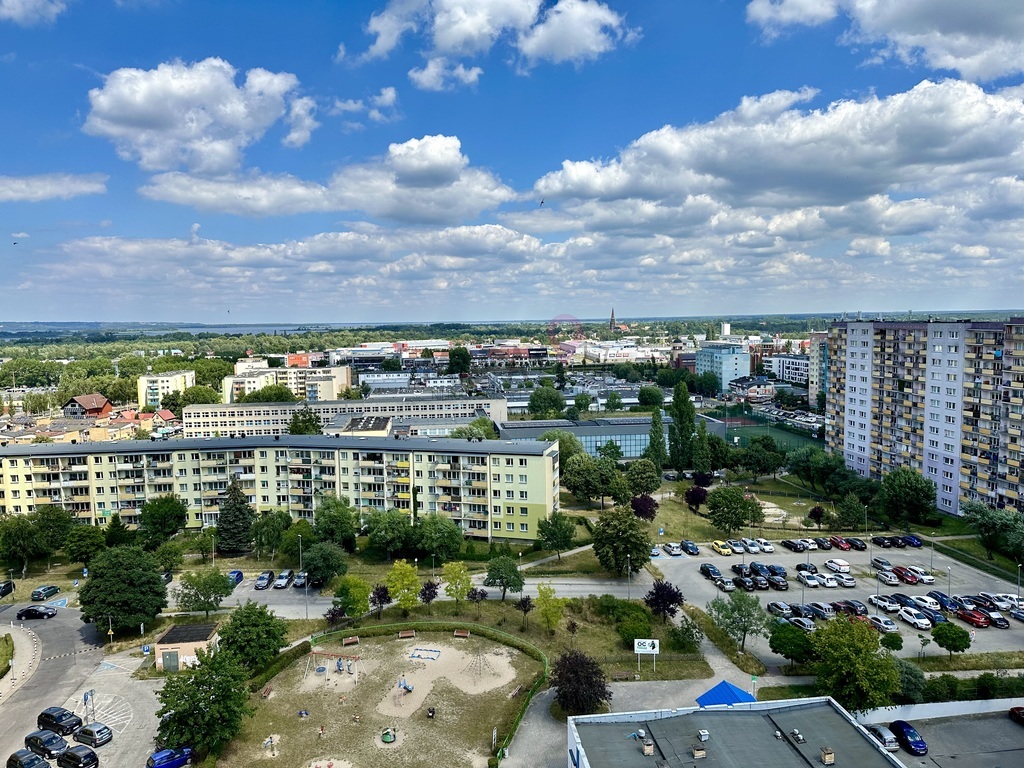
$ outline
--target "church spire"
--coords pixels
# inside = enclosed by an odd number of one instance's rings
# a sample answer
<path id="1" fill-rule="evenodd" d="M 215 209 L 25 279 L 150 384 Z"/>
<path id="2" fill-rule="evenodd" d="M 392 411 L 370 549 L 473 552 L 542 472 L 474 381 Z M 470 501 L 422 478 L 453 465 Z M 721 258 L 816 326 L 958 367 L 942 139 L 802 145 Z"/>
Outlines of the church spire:
<path id="1" fill-rule="evenodd" d="M 611 313 L 609 329 L 613 331 L 616 329 L 616 324 L 614 308 L 612 308 Z"/>

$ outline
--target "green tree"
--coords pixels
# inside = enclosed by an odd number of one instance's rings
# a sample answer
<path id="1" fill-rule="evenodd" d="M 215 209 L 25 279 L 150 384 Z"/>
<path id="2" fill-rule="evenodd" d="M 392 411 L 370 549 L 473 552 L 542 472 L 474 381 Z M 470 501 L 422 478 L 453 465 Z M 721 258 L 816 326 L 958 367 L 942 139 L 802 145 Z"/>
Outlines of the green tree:
<path id="1" fill-rule="evenodd" d="M 769 646 L 771 651 L 795 663 L 805 664 L 814 658 L 814 647 L 810 634 L 787 622 L 783 623 L 772 622 L 769 637 Z"/>
<path id="2" fill-rule="evenodd" d="M 233 581 L 219 571 L 211 569 L 183 573 L 177 590 L 176 601 L 179 609 L 190 613 L 194 612 L 203 611 L 208 619 L 211 611 L 218 610 L 224 599 L 232 594 L 235 585 Z"/>
<path id="3" fill-rule="evenodd" d="M 895 658 L 899 676 L 899 688 L 893 695 L 893 703 L 899 705 L 915 704 L 924 702 L 925 677 L 923 671 L 916 664 L 900 658 Z"/>
<path id="4" fill-rule="evenodd" d="M 468 425 L 455 428 L 448 436 L 452 439 L 498 439 L 498 435 L 493 422 L 487 417 L 479 417 L 471 421 Z"/>
<path id="5" fill-rule="evenodd" d="M 564 390 L 567 383 L 567 378 L 565 370 L 565 365 L 560 361 L 555 363 L 553 370 L 555 379 L 555 385 L 557 389 Z"/>
<path id="6" fill-rule="evenodd" d="M 947 651 L 952 659 L 953 653 L 962 653 L 969 649 L 971 644 L 970 633 L 961 626 L 948 622 L 937 624 L 932 631 L 932 638 L 939 647 Z"/>
<path id="7" fill-rule="evenodd" d="M 540 521 L 538 525 L 538 537 L 545 549 L 556 551 L 559 561 L 561 552 L 571 547 L 574 539 L 576 526 L 573 520 L 560 511 L 556 511 L 547 519 Z"/>
<path id="8" fill-rule="evenodd" d="M 532 417 L 540 419 L 554 418 L 565 409 L 565 399 L 561 392 L 551 387 L 542 386 L 535 389 L 530 396 L 527 408 Z"/>
<path id="9" fill-rule="evenodd" d="M 156 548 L 153 553 L 154 559 L 163 572 L 169 572 L 183 563 L 184 559 L 184 548 L 181 542 L 175 541 L 166 541 Z"/>
<path id="10" fill-rule="evenodd" d="M 116 631 L 136 631 L 140 625 L 150 624 L 167 604 L 167 594 L 165 585 L 159 574 L 157 564 L 152 556 L 138 547 L 118 546 L 101 551 L 91 560 L 89 577 L 79 592 L 82 621 L 105 622 Z"/>
<path id="11" fill-rule="evenodd" d="M 469 350 L 463 346 L 456 346 L 449 351 L 449 358 L 448 373 L 452 374 L 469 375 L 471 366 L 471 356 Z"/>
<path id="12" fill-rule="evenodd" d="M 76 524 L 75 516 L 71 511 L 55 505 L 43 504 L 36 507 L 29 517 L 38 533 L 42 547 L 47 554 L 51 554 L 63 548 L 69 533 Z"/>
<path id="13" fill-rule="evenodd" d="M 693 439 L 692 452 L 692 466 L 695 472 L 709 474 L 713 471 L 711 453 L 708 434 L 706 428 L 705 420 L 701 419 L 697 422 L 696 431 L 696 435 Z"/>
<path id="14" fill-rule="evenodd" d="M 574 397 L 574 405 L 581 414 L 588 412 L 593 401 L 589 394 L 581 393 Z"/>
<path id="15" fill-rule="evenodd" d="M 416 571 L 413 566 L 403 559 L 395 561 L 385 577 L 385 583 L 392 598 L 401 610 L 404 616 L 408 616 L 410 610 L 417 605 L 420 583 Z"/>
<path id="16" fill-rule="evenodd" d="M 41 555 L 46 553 L 46 548 L 39 530 L 26 515 L 12 515 L 0 521 L 0 552 L 6 560 L 22 562 L 23 568 L 23 574 L 26 571 L 30 558 Z"/>
<path id="17" fill-rule="evenodd" d="M 140 530 L 143 545 L 149 549 L 154 549 L 170 539 L 186 526 L 188 519 L 188 506 L 184 501 L 173 495 L 164 495 L 145 501 L 140 510 Z"/>
<path id="18" fill-rule="evenodd" d="M 879 494 L 882 508 L 891 521 L 899 525 L 922 522 L 926 516 L 934 513 L 936 493 L 934 484 L 915 470 L 905 467 L 900 467 L 890 472 L 883 477 Z"/>
<path id="19" fill-rule="evenodd" d="M 850 712 L 860 712 L 889 705 L 900 684 L 899 674 L 894 657 L 880 649 L 877 632 L 865 622 L 839 621 L 827 622 L 814 633 L 813 638 L 817 660 L 814 665 L 817 689 L 823 694 L 832 696 Z"/>
<path id="20" fill-rule="evenodd" d="M 106 548 L 106 539 L 103 530 L 99 527 L 87 525 L 76 525 L 70 531 L 65 541 L 64 552 L 72 561 L 81 563 L 87 566 L 92 559 Z"/>
<path id="21" fill-rule="evenodd" d="M 381 370 L 385 372 L 398 372 L 402 370 L 402 361 L 398 358 L 387 358 L 381 362 Z"/>
<path id="22" fill-rule="evenodd" d="M 643 407 L 652 407 L 659 410 L 664 402 L 664 394 L 661 388 L 656 386 L 643 386 L 639 388 L 637 396 L 639 405 Z"/>
<path id="23" fill-rule="evenodd" d="M 462 530 L 456 523 L 449 518 L 438 514 L 429 514 L 417 519 L 413 536 L 421 553 L 428 556 L 432 554 L 437 556 L 442 562 L 453 559 L 457 556 L 462 546 L 464 538 Z"/>
<path id="24" fill-rule="evenodd" d="M 394 553 L 401 551 L 408 543 L 413 533 L 409 515 L 399 510 L 389 510 L 372 512 L 367 521 L 369 546 L 384 554 L 389 560 Z"/>
<path id="25" fill-rule="evenodd" d="M 267 386 L 237 398 L 235 402 L 242 403 L 289 403 L 298 402 L 298 399 L 289 388 L 283 385 L 276 384 Z"/>
<path id="26" fill-rule="evenodd" d="M 504 602 L 507 590 L 516 593 L 522 592 L 525 581 L 516 561 L 511 556 L 503 555 L 491 559 L 488 563 L 487 574 L 483 583 L 487 586 L 500 588 L 502 601 Z"/>
<path id="27" fill-rule="evenodd" d="M 989 560 L 994 560 L 994 552 L 1004 549 L 1010 533 L 1019 522 L 1019 514 L 1005 509 L 996 509 L 982 502 L 970 500 L 960 505 L 961 512 L 966 520 L 976 532 Z"/>
<path id="28" fill-rule="evenodd" d="M 300 548 L 311 548 L 317 541 L 311 524 L 305 519 L 300 519 L 295 521 L 282 533 L 280 545 L 278 549 L 278 555 L 292 563 L 298 563 L 300 556 Z"/>
<path id="29" fill-rule="evenodd" d="M 745 641 L 748 635 L 767 637 L 770 626 L 771 618 L 761 605 L 759 598 L 754 594 L 738 590 L 729 593 L 728 598 L 717 597 L 707 605 L 707 612 L 714 622 L 730 637 L 739 644 L 741 651 L 745 649 Z"/>
<path id="30" fill-rule="evenodd" d="M 752 441 L 750 446 L 740 453 L 739 464 L 750 472 L 755 483 L 760 476 L 775 473 L 785 464 L 785 458 L 783 454 L 771 451 L 761 444 L 756 444 Z"/>
<path id="31" fill-rule="evenodd" d="M 445 594 L 456 603 L 456 613 L 459 613 L 461 601 L 467 597 L 472 587 L 471 577 L 465 563 L 461 561 L 454 561 L 443 564 L 441 577 L 445 583 Z"/>
<path id="32" fill-rule="evenodd" d="M 680 472 L 693 464 L 693 436 L 695 428 L 695 409 L 691 400 L 688 388 L 684 381 L 680 381 L 674 386 L 672 401 L 668 409 L 673 421 L 669 429 L 669 465 Z"/>
<path id="33" fill-rule="evenodd" d="M 623 407 L 623 403 L 621 395 L 617 392 L 610 392 L 606 399 L 605 407 L 607 411 L 612 412 L 621 411 Z"/>
<path id="34" fill-rule="evenodd" d="M 182 400 L 183 392 L 173 391 L 163 396 L 160 402 L 161 408 L 167 410 L 180 417 L 182 414 L 184 406 Z"/>
<path id="35" fill-rule="evenodd" d="M 644 598 L 644 602 L 654 615 L 662 617 L 663 623 L 667 623 L 667 619 L 676 615 L 680 606 L 684 605 L 685 599 L 681 591 L 674 585 L 662 579 L 656 579 L 651 588 Z"/>
<path id="36" fill-rule="evenodd" d="M 277 617 L 267 606 L 249 600 L 235 610 L 230 619 L 220 630 L 220 651 L 235 657 L 250 674 L 258 673 L 277 655 L 280 649 L 286 645 L 287 625 L 285 621 Z"/>
<path id="37" fill-rule="evenodd" d="M 903 649 L 904 643 L 902 635 L 897 632 L 895 633 L 885 633 L 880 638 L 880 646 L 888 650 L 893 653 L 897 653 Z"/>
<path id="38" fill-rule="evenodd" d="M 281 546 L 284 534 L 291 526 L 293 521 L 290 514 L 284 510 L 265 510 L 254 522 L 251 529 L 251 538 L 257 557 L 261 559 L 265 552 L 269 552 L 272 558 Z"/>
<path id="39" fill-rule="evenodd" d="M 213 550 L 216 527 L 207 527 L 192 536 L 188 541 L 189 550 L 194 553 L 199 554 L 204 565 L 205 565 Z"/>
<path id="40" fill-rule="evenodd" d="M 596 660 L 578 650 L 571 650 L 562 654 L 553 665 L 550 684 L 556 690 L 555 701 L 566 714 L 575 715 L 595 713 L 612 698 L 612 693 L 608 685 L 603 671 Z"/>
<path id="41" fill-rule="evenodd" d="M 220 394 L 209 386 L 197 385 L 185 389 L 181 395 L 180 401 L 181 409 L 191 405 L 208 404 L 215 404 L 220 403 L 221 399 Z M 171 410 L 180 417 L 181 412 Z"/>
<path id="42" fill-rule="evenodd" d="M 639 459 L 631 464 L 626 473 L 626 478 L 629 485 L 631 496 L 651 495 L 661 487 L 661 474 L 653 462 L 647 459 Z"/>
<path id="43" fill-rule="evenodd" d="M 819 460 L 819 454 L 824 453 L 820 449 L 810 445 L 806 445 L 789 452 L 787 456 L 787 466 L 790 473 L 798 478 L 802 482 L 815 487 L 815 462 Z"/>
<path id="44" fill-rule="evenodd" d="M 574 456 L 581 455 L 587 455 L 579 438 L 574 434 L 565 430 L 554 429 L 545 431 L 537 440 L 544 442 L 557 442 L 559 446 L 559 463 L 560 469 L 563 473 L 568 463 Z"/>
<path id="45" fill-rule="evenodd" d="M 623 458 L 623 454 L 621 449 L 617 443 L 610 438 L 604 445 L 600 446 L 597 450 L 598 455 L 602 458 L 607 458 L 617 462 Z"/>
<path id="46" fill-rule="evenodd" d="M 322 434 L 323 423 L 319 415 L 311 409 L 307 403 L 301 408 L 294 412 L 289 423 L 288 433 L 292 435 L 317 435 Z"/>
<path id="47" fill-rule="evenodd" d="M 652 414 L 648 445 L 643 452 L 643 457 L 651 461 L 660 473 L 667 463 L 668 459 L 665 443 L 664 426 L 660 410 L 656 409 Z"/>
<path id="48" fill-rule="evenodd" d="M 117 511 L 111 514 L 111 515 L 105 531 L 106 543 L 108 547 L 130 546 L 134 544 L 136 536 L 134 531 L 128 528 Z"/>
<path id="49" fill-rule="evenodd" d="M 255 510 L 248 502 L 246 494 L 236 479 L 232 478 L 220 503 L 217 530 L 216 546 L 219 553 L 238 553 L 247 551 L 251 547 L 253 526 L 256 520 Z"/>
<path id="50" fill-rule="evenodd" d="M 210 653 L 200 648 L 197 664 L 167 678 L 158 695 L 160 704 L 158 732 L 161 740 L 169 744 L 188 744 L 198 750 L 216 752 L 241 731 L 244 718 L 251 716 L 254 711 L 249 704 L 248 674 L 237 658 L 221 652 Z"/>
<path id="51" fill-rule="evenodd" d="M 334 594 L 333 604 L 343 609 L 345 615 L 355 618 L 362 616 L 369 612 L 369 598 L 372 587 L 368 582 L 356 576 L 346 574 L 339 582 Z"/>
<path id="52" fill-rule="evenodd" d="M 314 523 L 314 533 L 320 541 L 331 542 L 340 546 L 347 552 L 352 553 L 356 551 L 357 536 L 359 527 L 358 512 L 352 507 L 348 497 L 339 497 L 331 495 L 323 496 L 315 510 Z"/>
<path id="53" fill-rule="evenodd" d="M 549 634 L 553 635 L 563 616 L 567 600 L 556 596 L 555 587 L 550 583 L 537 585 L 538 595 L 536 601 L 536 608 L 541 620 Z"/>
<path id="54" fill-rule="evenodd" d="M 307 574 L 309 581 L 327 584 L 338 575 L 344 575 L 348 568 L 344 551 L 341 547 L 331 542 L 315 542 L 304 552 L 303 567 Z"/>
<path id="55" fill-rule="evenodd" d="M 567 461 L 561 463 L 561 483 L 574 497 L 578 502 L 586 504 L 599 496 L 601 492 L 601 481 L 597 462 L 587 454 L 583 453 L 574 456 Z"/>
<path id="56" fill-rule="evenodd" d="M 601 513 L 593 534 L 593 550 L 603 568 L 617 576 L 625 575 L 628 569 L 633 573 L 637 573 L 649 562 L 651 545 L 647 532 L 648 526 L 634 515 L 629 508 L 618 507 Z"/>
<path id="57" fill-rule="evenodd" d="M 763 511 L 757 501 L 752 498 L 747 498 L 742 488 L 734 486 L 716 488 L 708 493 L 706 502 L 710 520 L 715 527 L 724 533 L 725 537 L 731 537 L 735 532 L 748 525 L 760 522 L 763 517 Z"/>
<path id="58" fill-rule="evenodd" d="M 836 506 L 836 527 L 841 530 L 857 530 L 865 525 L 866 520 L 865 513 L 865 507 L 855 493 L 851 492 L 845 495 Z"/>

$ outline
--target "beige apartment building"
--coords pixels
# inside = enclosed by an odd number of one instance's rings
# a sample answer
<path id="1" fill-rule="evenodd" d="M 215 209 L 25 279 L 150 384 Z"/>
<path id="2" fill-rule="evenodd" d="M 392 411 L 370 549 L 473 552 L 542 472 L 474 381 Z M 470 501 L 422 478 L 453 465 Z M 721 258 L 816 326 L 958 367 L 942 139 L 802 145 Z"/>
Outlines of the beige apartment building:
<path id="1" fill-rule="evenodd" d="M 352 373 L 348 365 L 328 368 L 263 368 L 249 369 L 224 378 L 221 385 L 222 402 L 227 403 L 234 403 L 241 397 L 269 386 L 277 385 L 286 386 L 298 399 L 312 402 L 339 399 L 344 391 L 352 387 Z"/>
<path id="2" fill-rule="evenodd" d="M 182 392 L 196 384 L 195 371 L 191 370 L 180 370 L 154 374 L 141 375 L 137 381 L 138 403 L 140 408 L 151 407 L 160 408 L 162 398 L 173 392 Z"/>
<path id="3" fill-rule="evenodd" d="M 105 525 L 116 511 L 127 524 L 138 524 L 139 510 L 147 500 L 173 493 L 188 504 L 190 528 L 217 524 L 220 500 L 232 479 L 237 481 L 256 510 L 286 509 L 295 518 L 312 519 L 324 495 L 347 496 L 360 511 L 399 509 L 411 513 L 414 498 L 418 514 L 440 514 L 450 518 L 469 536 L 482 539 L 534 540 L 540 523 L 559 508 L 558 444 L 542 442 L 521 443 L 415 438 L 284 436 L 69 444 L 0 445 L 0 514 L 27 514 L 43 503 L 69 508 L 84 524 Z"/>

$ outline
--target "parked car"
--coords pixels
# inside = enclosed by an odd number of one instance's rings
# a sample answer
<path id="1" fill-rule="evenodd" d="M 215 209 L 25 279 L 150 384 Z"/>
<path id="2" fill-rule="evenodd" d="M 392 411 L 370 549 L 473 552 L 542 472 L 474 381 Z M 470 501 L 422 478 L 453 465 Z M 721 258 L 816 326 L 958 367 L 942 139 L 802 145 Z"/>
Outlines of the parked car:
<path id="1" fill-rule="evenodd" d="M 53 618 L 57 613 L 57 609 L 51 606 L 39 605 L 33 605 L 20 610 L 16 615 L 16 619 L 20 621 L 30 619 L 46 619 Z"/>
<path id="2" fill-rule="evenodd" d="M 941 623 L 948 623 L 948 620 L 944 614 L 940 611 L 925 607 L 918 607 L 919 611 L 928 618 L 933 627 Z"/>
<path id="3" fill-rule="evenodd" d="M 892 548 L 892 544 L 889 538 L 890 537 L 878 535 L 871 538 L 871 543 L 876 546 L 883 548 Z"/>
<path id="4" fill-rule="evenodd" d="M 848 574 L 844 573 L 837 573 L 832 576 L 840 587 L 849 588 L 857 587 L 855 578 Z"/>
<path id="5" fill-rule="evenodd" d="M 899 579 L 899 580 L 909 585 L 915 585 L 919 583 L 918 577 L 907 568 L 903 566 L 893 566 L 892 571 Z"/>
<path id="6" fill-rule="evenodd" d="M 1024 622 L 1024 609 L 1016 608 L 1010 610 L 1007 614 L 1012 618 Z"/>
<path id="7" fill-rule="evenodd" d="M 781 565 L 775 564 L 771 564 L 767 566 L 770 575 L 774 575 L 779 576 L 786 578 L 788 574 L 787 570 Z"/>
<path id="8" fill-rule="evenodd" d="M 988 618 L 976 610 L 963 607 L 959 607 L 956 611 L 956 616 L 967 623 L 977 628 L 989 627 L 990 623 Z"/>
<path id="9" fill-rule="evenodd" d="M 809 604 L 789 604 L 794 617 L 800 617 L 809 619 L 813 618 L 814 613 Z"/>
<path id="10" fill-rule="evenodd" d="M 780 601 L 772 601 L 767 604 L 767 610 L 770 614 L 787 619 L 792 617 L 793 613 L 788 603 Z"/>
<path id="11" fill-rule="evenodd" d="M 997 610 L 995 603 L 988 598 L 980 595 L 965 595 L 966 598 L 975 604 L 975 608 L 984 608 L 992 610 Z"/>
<path id="12" fill-rule="evenodd" d="M 662 547 L 666 554 L 672 556 L 682 556 L 683 551 L 679 543 L 675 542 L 667 542 Z"/>
<path id="13" fill-rule="evenodd" d="M 266 570 L 259 574 L 254 584 L 254 589 L 261 590 L 269 588 L 276 578 L 274 571 Z"/>
<path id="14" fill-rule="evenodd" d="M 748 538 L 742 538 L 739 540 L 746 553 L 752 554 L 760 554 L 761 550 L 760 546 L 754 539 Z"/>
<path id="15" fill-rule="evenodd" d="M 806 571 L 802 571 L 797 574 L 797 580 L 806 587 L 809 588 L 816 588 L 820 586 L 816 576 Z"/>
<path id="16" fill-rule="evenodd" d="M 938 590 L 932 590 L 926 594 L 936 600 L 939 604 L 941 609 L 947 611 L 953 611 L 956 607 L 955 605 L 948 595 Z"/>
<path id="17" fill-rule="evenodd" d="M 16 585 L 13 580 L 4 580 L 0 582 L 0 598 L 4 597 L 9 594 L 13 593 L 15 591 Z"/>
<path id="18" fill-rule="evenodd" d="M 810 538 L 802 538 L 798 540 L 801 544 L 803 544 L 806 551 L 813 551 L 818 549 L 818 546 L 814 539 Z"/>
<path id="19" fill-rule="evenodd" d="M 73 736 L 74 740 L 83 744 L 93 747 L 101 746 L 111 741 L 113 736 L 113 731 L 107 726 L 100 722 L 93 722 L 82 727 L 75 732 Z"/>
<path id="20" fill-rule="evenodd" d="M 869 602 L 887 613 L 899 611 L 900 606 L 896 601 L 886 595 L 879 594 L 877 595 L 871 595 L 867 598 Z"/>
<path id="21" fill-rule="evenodd" d="M 866 726 L 869 733 L 886 751 L 895 752 L 899 750 L 899 744 L 893 732 L 887 727 L 880 725 Z"/>
<path id="22" fill-rule="evenodd" d="M 929 630 L 932 626 L 930 621 L 917 609 L 908 607 L 901 607 L 897 614 L 898 618 L 920 630 Z"/>
<path id="23" fill-rule="evenodd" d="M 851 569 L 849 562 L 843 559 L 837 558 L 826 560 L 824 564 L 826 568 L 836 573 L 849 573 Z"/>
<path id="24" fill-rule="evenodd" d="M 895 586 L 899 584 L 899 580 L 895 574 L 890 571 L 883 570 L 879 570 L 876 575 L 877 580 L 888 586 Z"/>
<path id="25" fill-rule="evenodd" d="M 841 613 L 851 616 L 867 615 L 868 611 L 866 606 L 858 601 L 855 605 L 853 601 L 842 600 L 831 602 L 831 605 L 837 615 Z"/>
<path id="26" fill-rule="evenodd" d="M 917 603 L 908 594 L 896 592 L 889 596 L 900 605 L 900 607 L 918 608 Z"/>
<path id="27" fill-rule="evenodd" d="M 891 562 L 884 558 L 876 556 L 871 558 L 870 564 L 873 569 L 891 571 L 892 567 Z"/>
<path id="28" fill-rule="evenodd" d="M 94 768 L 100 764 L 96 753 L 88 747 L 79 745 L 71 747 L 58 758 L 56 764 L 58 768 Z"/>
<path id="29" fill-rule="evenodd" d="M 292 584 L 293 588 L 303 589 L 308 587 L 308 576 L 306 571 L 301 571 L 296 574 Z"/>
<path id="30" fill-rule="evenodd" d="M 718 540 L 712 541 L 712 550 L 720 555 L 729 556 L 733 554 L 732 548 L 724 541 Z"/>
<path id="31" fill-rule="evenodd" d="M 656 546 L 650 549 L 650 557 L 655 558 L 661 556 L 661 549 Z"/>
<path id="32" fill-rule="evenodd" d="M 163 749 L 151 755 L 146 763 L 146 768 L 181 768 L 192 763 L 192 749 L 189 747 L 182 747 L 173 749 Z"/>
<path id="33" fill-rule="evenodd" d="M 680 541 L 680 547 L 685 554 L 692 556 L 697 556 L 700 552 L 698 545 L 692 541 L 688 540 Z"/>
<path id="34" fill-rule="evenodd" d="M 1015 595 L 1006 593 L 996 593 L 998 597 L 1000 597 L 1010 603 L 1011 608 L 1024 608 L 1024 597 L 1019 598 Z"/>
<path id="35" fill-rule="evenodd" d="M 715 565 L 711 563 L 702 563 L 699 567 L 699 572 L 705 579 L 714 579 L 720 577 L 721 573 Z"/>
<path id="36" fill-rule="evenodd" d="M 1010 626 L 1009 621 L 998 611 L 986 607 L 978 606 L 975 610 L 989 620 L 990 626 L 1007 630 Z"/>
<path id="37" fill-rule="evenodd" d="M 25 747 L 36 754 L 49 760 L 55 759 L 69 748 L 67 741 L 55 732 L 48 730 L 38 730 L 27 735 L 24 741 Z"/>
<path id="38" fill-rule="evenodd" d="M 752 592 L 756 589 L 753 580 L 747 577 L 737 576 L 731 580 L 734 586 L 748 592 Z"/>
<path id="39" fill-rule="evenodd" d="M 1019 724 L 1024 725 L 1024 707 L 1018 707 L 1009 708 L 1008 715 L 1011 720 Z"/>
<path id="40" fill-rule="evenodd" d="M 891 619 L 886 616 L 877 615 L 875 616 L 871 616 L 869 620 L 870 625 L 880 632 L 887 633 L 894 633 L 899 632 L 899 628 Z"/>
<path id="41" fill-rule="evenodd" d="M 941 606 L 938 601 L 931 597 L 926 595 L 913 595 L 911 598 L 918 608 L 927 608 L 936 611 L 941 611 Z"/>
<path id="42" fill-rule="evenodd" d="M 782 546 L 795 552 L 802 552 L 806 551 L 806 546 L 800 541 L 789 539 L 785 539 L 780 542 Z"/>
<path id="43" fill-rule="evenodd" d="M 713 582 L 717 588 L 724 592 L 731 592 L 735 590 L 735 585 L 729 580 L 724 577 L 718 577 Z"/>
<path id="44" fill-rule="evenodd" d="M 833 535 L 829 538 L 829 542 L 837 549 L 843 551 L 847 551 L 851 550 L 852 546 L 847 540 L 842 537 Z"/>
<path id="45" fill-rule="evenodd" d="M 935 578 L 928 570 L 921 566 L 912 565 L 907 567 L 908 570 L 918 577 L 920 583 L 928 585 L 935 583 Z"/>
<path id="46" fill-rule="evenodd" d="M 917 536 L 912 534 L 900 536 L 905 546 L 916 548 L 921 548 L 923 545 L 923 540 Z"/>
<path id="47" fill-rule="evenodd" d="M 769 586 L 773 589 L 782 591 L 783 590 L 788 590 L 788 582 L 784 577 L 773 575 L 771 575 L 765 578 Z"/>
<path id="48" fill-rule="evenodd" d="M 756 590 L 766 590 L 770 587 L 767 580 L 765 577 L 758 575 L 753 575 L 750 577 L 754 584 Z"/>
<path id="49" fill-rule="evenodd" d="M 40 601 L 49 599 L 60 592 L 59 587 L 52 585 L 45 585 L 33 590 L 31 594 L 31 599 L 34 601 Z"/>
<path id="50" fill-rule="evenodd" d="M 755 541 L 759 546 L 762 553 L 773 553 L 775 550 L 774 546 L 771 542 L 766 539 L 762 538 L 756 538 Z"/>
<path id="51" fill-rule="evenodd" d="M 823 573 L 815 575 L 821 587 L 830 588 L 837 588 L 838 584 L 833 574 L 827 573 Z"/>
<path id="52" fill-rule="evenodd" d="M 169 570 L 165 570 L 167 571 L 162 571 L 160 575 L 161 579 L 164 584 L 170 584 L 173 580 L 173 573 Z"/>
<path id="53" fill-rule="evenodd" d="M 814 537 L 813 540 L 814 542 L 820 550 L 831 550 L 833 546 L 829 539 L 822 537 Z"/>
<path id="54" fill-rule="evenodd" d="M 814 564 L 809 562 L 805 563 L 798 563 L 795 567 L 796 572 L 806 572 L 812 574 L 818 573 L 818 570 Z"/>
<path id="55" fill-rule="evenodd" d="M 275 589 L 283 589 L 288 587 L 294 579 L 295 573 L 293 569 L 284 569 L 278 574 L 277 578 L 274 582 L 273 587 Z"/>
<path id="56" fill-rule="evenodd" d="M 232 581 L 233 585 L 240 584 L 244 578 L 244 573 L 240 570 L 229 570 L 226 575 Z"/>
<path id="57" fill-rule="evenodd" d="M 762 563 L 757 561 L 752 561 L 749 566 L 751 572 L 766 577 L 771 574 L 770 568 Z"/>
<path id="58" fill-rule="evenodd" d="M 744 563 L 735 563 L 729 569 L 738 576 L 743 577 L 748 577 L 751 575 L 752 571 L 751 567 Z"/>
<path id="59" fill-rule="evenodd" d="M 901 747 L 913 755 L 922 756 L 926 755 L 928 751 L 927 746 L 925 742 L 913 726 L 905 721 L 899 720 L 890 723 L 889 728 L 894 734 Z"/>
<path id="60" fill-rule="evenodd" d="M 812 632 L 816 631 L 816 627 L 812 620 L 802 617 L 791 617 L 788 621 L 793 625 L 806 632 Z"/>
<path id="61" fill-rule="evenodd" d="M 813 602 L 809 604 L 815 617 L 824 620 L 830 620 L 836 618 L 836 612 L 829 603 L 821 602 Z"/>
<path id="62" fill-rule="evenodd" d="M 856 551 L 867 551 L 867 545 L 862 539 L 855 537 L 846 537 L 845 539 L 852 549 Z"/>
<path id="63" fill-rule="evenodd" d="M 60 735 L 70 735 L 83 725 L 82 719 L 73 712 L 61 707 L 50 707 L 37 714 L 37 729 L 51 731 Z"/>
<path id="64" fill-rule="evenodd" d="M 985 591 L 979 592 L 979 596 L 987 599 L 993 604 L 995 609 L 1000 611 L 1009 610 L 1012 608 L 1018 607 L 1015 599 L 1008 600 L 1002 595 Z"/>
<path id="65" fill-rule="evenodd" d="M 976 604 L 968 596 L 955 595 L 951 595 L 950 599 L 956 609 L 965 608 L 969 610 L 973 610 L 976 608 Z"/>
<path id="66" fill-rule="evenodd" d="M 6 763 L 6 768 L 49 768 L 49 764 L 45 759 L 26 748 L 20 749 L 10 755 Z"/>
<path id="67" fill-rule="evenodd" d="M 746 549 L 741 541 L 734 539 L 730 539 L 726 541 L 727 546 L 731 549 L 732 554 L 742 555 L 746 553 Z"/>
<path id="68" fill-rule="evenodd" d="M 900 536 L 889 536 L 888 539 L 892 547 L 898 548 L 902 549 L 907 547 L 906 541 Z"/>

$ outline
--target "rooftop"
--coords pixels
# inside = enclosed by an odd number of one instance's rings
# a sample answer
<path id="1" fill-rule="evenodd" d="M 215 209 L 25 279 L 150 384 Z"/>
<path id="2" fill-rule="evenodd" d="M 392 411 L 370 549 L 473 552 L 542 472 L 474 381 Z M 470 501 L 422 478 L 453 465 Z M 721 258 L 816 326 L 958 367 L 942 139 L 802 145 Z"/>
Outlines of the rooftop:
<path id="1" fill-rule="evenodd" d="M 173 625 L 157 642 L 159 644 L 174 644 L 200 642 L 210 640 L 217 628 L 217 624 L 212 623 L 208 624 Z"/>

